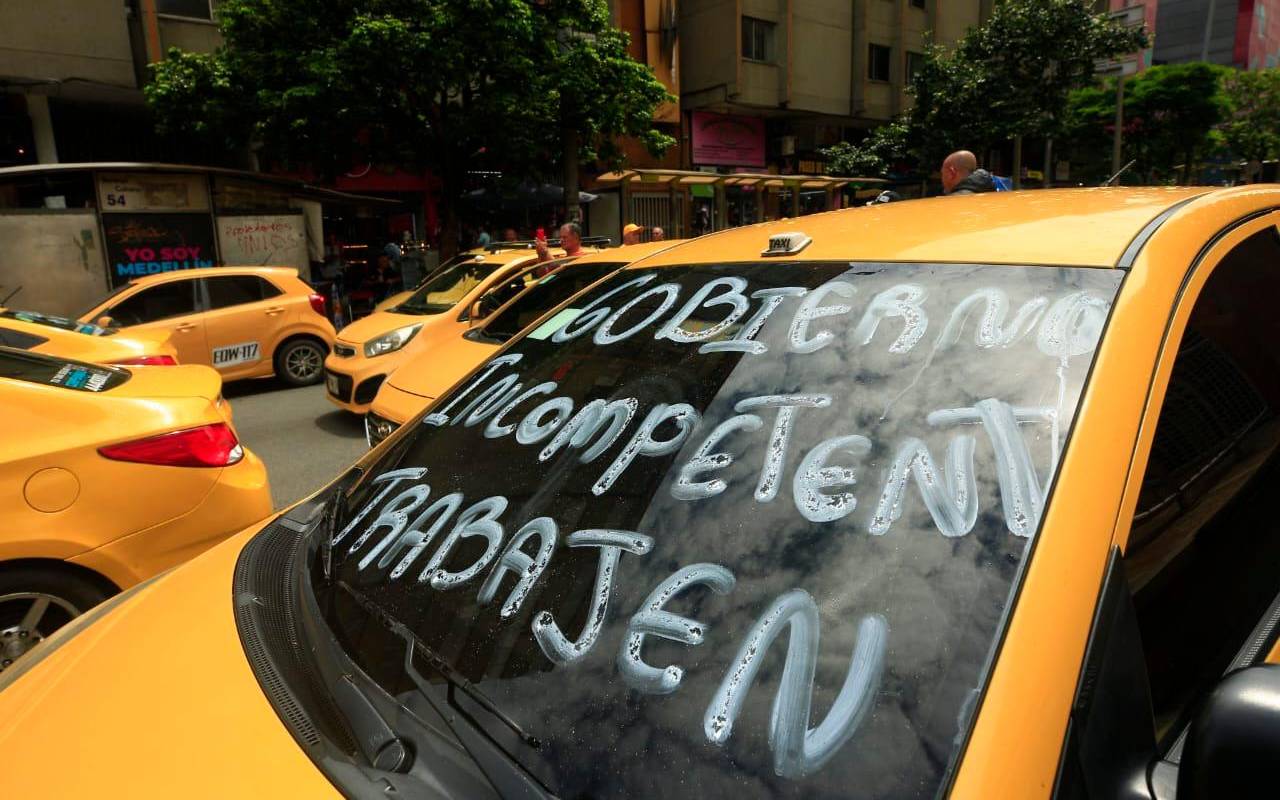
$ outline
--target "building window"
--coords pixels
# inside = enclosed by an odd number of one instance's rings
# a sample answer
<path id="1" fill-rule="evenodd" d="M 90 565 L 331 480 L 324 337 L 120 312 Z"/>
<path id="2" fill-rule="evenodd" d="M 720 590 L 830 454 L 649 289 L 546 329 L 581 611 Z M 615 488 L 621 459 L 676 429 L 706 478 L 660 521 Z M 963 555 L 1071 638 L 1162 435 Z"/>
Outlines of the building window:
<path id="1" fill-rule="evenodd" d="M 743 16 L 742 21 L 742 57 L 746 59 L 764 62 L 772 62 L 774 58 L 774 47 L 775 23 L 755 18 Z"/>
<path id="2" fill-rule="evenodd" d="M 924 61 L 924 55 L 920 53 L 908 51 L 906 54 L 905 65 L 905 79 L 909 82 L 913 80 L 915 76 L 922 66 Z"/>
<path id="3" fill-rule="evenodd" d="M 213 20 L 211 0 L 156 0 L 156 10 L 158 14 L 205 20 Z"/>
<path id="4" fill-rule="evenodd" d="M 927 6 L 927 0 L 910 0 L 910 5 L 915 8 L 922 10 L 926 10 Z"/>
<path id="5" fill-rule="evenodd" d="M 891 55 L 892 51 L 890 47 L 870 43 L 868 51 L 868 79 L 875 81 L 890 81 L 890 75 Z"/>

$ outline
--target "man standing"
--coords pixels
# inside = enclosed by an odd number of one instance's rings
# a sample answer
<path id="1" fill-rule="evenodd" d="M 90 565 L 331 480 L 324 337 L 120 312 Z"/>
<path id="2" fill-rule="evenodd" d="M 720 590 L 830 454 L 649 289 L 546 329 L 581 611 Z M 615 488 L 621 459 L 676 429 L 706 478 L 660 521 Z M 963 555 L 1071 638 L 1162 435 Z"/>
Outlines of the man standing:
<path id="1" fill-rule="evenodd" d="M 640 242 L 640 235 L 644 228 L 634 223 L 629 223 L 622 229 L 622 245 L 632 245 Z"/>
<path id="2" fill-rule="evenodd" d="M 997 191 L 991 173 L 983 169 L 978 168 L 976 156 L 971 151 L 959 150 L 946 157 L 940 169 L 943 193 L 947 195 L 963 195 Z"/>
<path id="3" fill-rule="evenodd" d="M 655 226 L 651 230 L 651 234 L 650 241 L 656 242 L 665 240 L 665 231 L 660 227 Z"/>
<path id="4" fill-rule="evenodd" d="M 573 222 L 563 224 L 559 229 L 560 245 L 565 252 L 565 255 L 569 257 L 576 257 L 582 254 L 581 241 L 581 228 L 577 223 Z"/>

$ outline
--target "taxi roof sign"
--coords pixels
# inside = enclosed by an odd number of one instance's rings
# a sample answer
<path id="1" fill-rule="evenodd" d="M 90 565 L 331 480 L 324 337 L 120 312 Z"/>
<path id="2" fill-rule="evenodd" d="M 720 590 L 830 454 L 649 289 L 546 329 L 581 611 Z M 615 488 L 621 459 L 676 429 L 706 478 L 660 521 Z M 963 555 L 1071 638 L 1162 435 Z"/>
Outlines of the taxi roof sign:
<path id="1" fill-rule="evenodd" d="M 761 252 L 761 257 L 772 257 L 797 254 L 812 242 L 812 238 L 802 232 L 784 232 L 769 237 L 767 249 Z"/>

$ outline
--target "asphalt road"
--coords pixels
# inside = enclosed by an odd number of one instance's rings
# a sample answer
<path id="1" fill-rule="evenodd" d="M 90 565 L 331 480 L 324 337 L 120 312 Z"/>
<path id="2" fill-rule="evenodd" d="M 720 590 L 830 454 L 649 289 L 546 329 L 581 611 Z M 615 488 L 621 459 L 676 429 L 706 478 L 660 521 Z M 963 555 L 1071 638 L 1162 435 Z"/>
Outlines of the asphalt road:
<path id="1" fill-rule="evenodd" d="M 328 482 L 367 450 L 362 418 L 334 407 L 326 398 L 323 385 L 289 389 L 273 378 L 229 383 L 224 388 L 224 395 L 231 404 L 236 428 L 243 444 L 263 459 L 268 468 L 274 506 L 279 509 L 308 495 Z"/>

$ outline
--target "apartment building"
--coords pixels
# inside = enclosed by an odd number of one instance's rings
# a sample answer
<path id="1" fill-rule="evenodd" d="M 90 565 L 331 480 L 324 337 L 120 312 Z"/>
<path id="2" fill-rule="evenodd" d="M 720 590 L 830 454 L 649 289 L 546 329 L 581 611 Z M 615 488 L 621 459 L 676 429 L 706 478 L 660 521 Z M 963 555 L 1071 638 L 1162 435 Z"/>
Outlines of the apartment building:
<path id="1" fill-rule="evenodd" d="M 995 0 L 682 0 L 679 17 L 681 109 L 688 115 L 690 145 L 685 151 L 685 167 L 745 168 L 804 173 L 821 173 L 820 149 L 882 123 L 908 109 L 911 99 L 906 89 L 929 41 L 950 44 L 987 18 Z"/>
<path id="2" fill-rule="evenodd" d="M 158 61 L 165 50 L 175 46 L 188 50 L 211 51 L 221 39 L 213 20 L 215 0 L 46 0 L 23 2 L 4 2 L 0 30 L 0 166 L 76 161 L 155 160 L 162 154 L 149 122 L 142 92 L 148 62 Z"/>
<path id="3" fill-rule="evenodd" d="M 1248 70 L 1266 69 L 1280 66 L 1280 0 L 1161 0 L 1155 34 L 1154 59 L 1156 63 L 1177 63 L 1201 60 Z"/>

